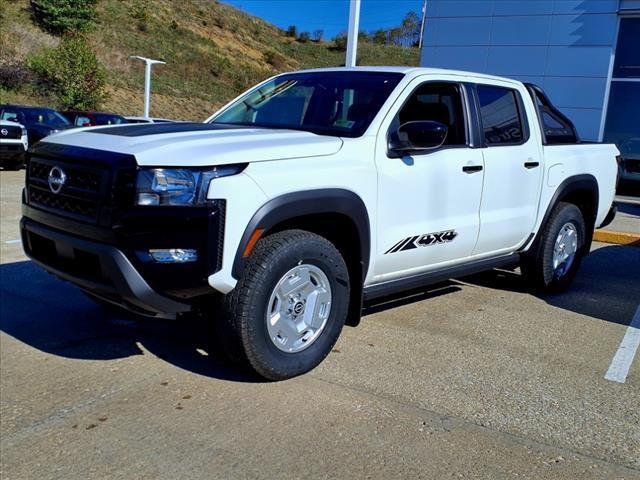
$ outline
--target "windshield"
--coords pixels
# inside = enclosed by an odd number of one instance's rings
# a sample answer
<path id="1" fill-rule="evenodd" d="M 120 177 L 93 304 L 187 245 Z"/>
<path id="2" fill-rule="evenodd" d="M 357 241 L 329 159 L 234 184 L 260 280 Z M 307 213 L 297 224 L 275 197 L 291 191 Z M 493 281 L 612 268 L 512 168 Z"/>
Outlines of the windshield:
<path id="1" fill-rule="evenodd" d="M 58 129 L 67 127 L 71 124 L 67 119 L 57 112 L 55 110 L 30 108 L 23 111 L 27 123 L 31 125 L 38 124 Z"/>
<path id="2" fill-rule="evenodd" d="M 334 72 L 297 73 L 280 76 L 262 85 L 239 99 L 210 121 L 210 123 L 272 128 L 304 130 L 319 134 L 350 137 L 357 137 L 363 134 L 391 92 L 404 76 L 400 73 L 339 71 Z"/>

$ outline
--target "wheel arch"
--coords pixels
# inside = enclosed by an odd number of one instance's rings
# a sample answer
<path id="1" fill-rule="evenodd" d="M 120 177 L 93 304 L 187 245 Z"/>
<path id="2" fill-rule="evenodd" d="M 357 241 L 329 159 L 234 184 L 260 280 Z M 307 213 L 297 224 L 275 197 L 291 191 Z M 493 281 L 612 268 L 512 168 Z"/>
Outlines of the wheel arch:
<path id="1" fill-rule="evenodd" d="M 348 325 L 358 325 L 362 306 L 362 286 L 368 270 L 371 247 L 371 233 L 368 211 L 361 197 L 352 191 L 344 189 L 332 188 L 289 193 L 273 198 L 259 208 L 249 222 L 242 236 L 235 255 L 232 270 L 233 278 L 240 278 L 248 257 L 245 251 L 256 231 L 262 230 L 260 237 L 284 230 L 293 228 L 307 230 L 325 237 L 335 245 L 344 257 L 352 278 Z"/>
<path id="2" fill-rule="evenodd" d="M 587 254 L 590 248 L 598 210 L 599 200 L 599 190 L 597 180 L 593 175 L 587 174 L 581 174 L 566 178 L 557 188 L 547 206 L 544 216 L 536 234 L 530 250 L 534 250 L 538 245 L 543 231 L 553 211 L 560 202 L 570 203 L 576 205 L 581 211 L 585 221 L 586 231 L 586 238 L 583 244 L 583 253 Z"/>

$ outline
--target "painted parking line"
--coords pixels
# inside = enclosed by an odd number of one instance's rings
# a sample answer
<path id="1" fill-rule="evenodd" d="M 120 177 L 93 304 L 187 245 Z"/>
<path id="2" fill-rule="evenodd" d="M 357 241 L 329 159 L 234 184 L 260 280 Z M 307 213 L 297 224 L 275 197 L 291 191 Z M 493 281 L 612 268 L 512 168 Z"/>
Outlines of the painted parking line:
<path id="1" fill-rule="evenodd" d="M 5 244 L 16 244 L 21 243 L 21 240 L 19 239 L 14 239 L 16 240 L 11 240 L 5 241 Z"/>
<path id="2" fill-rule="evenodd" d="M 640 305 L 639 305 L 618 349 L 612 360 L 611 364 L 605 376 L 605 379 L 621 383 L 625 383 L 630 367 L 640 344 Z"/>

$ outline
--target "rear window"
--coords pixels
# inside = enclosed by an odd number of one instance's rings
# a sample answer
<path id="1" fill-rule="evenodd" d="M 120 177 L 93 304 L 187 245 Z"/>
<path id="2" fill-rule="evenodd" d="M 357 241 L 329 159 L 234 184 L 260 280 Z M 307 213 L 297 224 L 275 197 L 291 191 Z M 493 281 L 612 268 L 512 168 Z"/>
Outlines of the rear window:
<path id="1" fill-rule="evenodd" d="M 478 85 L 477 90 L 479 102 L 485 142 L 487 146 L 520 144 L 523 140 L 523 124 L 519 113 L 517 92 L 511 89 L 493 86 L 482 85 Z"/>
<path id="2" fill-rule="evenodd" d="M 117 125 L 121 124 L 128 123 L 123 117 L 117 115 L 101 114 L 93 114 L 97 125 Z"/>

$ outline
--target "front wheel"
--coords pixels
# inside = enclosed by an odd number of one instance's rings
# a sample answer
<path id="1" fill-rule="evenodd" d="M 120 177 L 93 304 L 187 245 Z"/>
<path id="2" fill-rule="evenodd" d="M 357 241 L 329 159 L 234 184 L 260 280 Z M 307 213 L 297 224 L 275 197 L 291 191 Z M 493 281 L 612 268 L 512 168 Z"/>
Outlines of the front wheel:
<path id="1" fill-rule="evenodd" d="M 347 316 L 349 297 L 349 275 L 344 259 L 332 243 L 320 236 L 307 231 L 287 230 L 266 237 L 258 242 L 248 261 L 238 285 L 225 301 L 224 340 L 233 358 L 241 360 L 263 377 L 270 380 L 282 380 L 302 374 L 316 367 L 329 353 L 337 340 Z"/>
<path id="2" fill-rule="evenodd" d="M 570 285 L 577 272 L 583 256 L 583 248 L 586 238 L 586 229 L 583 215 L 577 206 L 567 203 L 559 203 L 551 215 L 549 220 L 542 230 L 539 245 L 523 259 L 522 268 L 524 276 L 533 287 L 543 291 L 558 292 L 566 290 Z"/>

